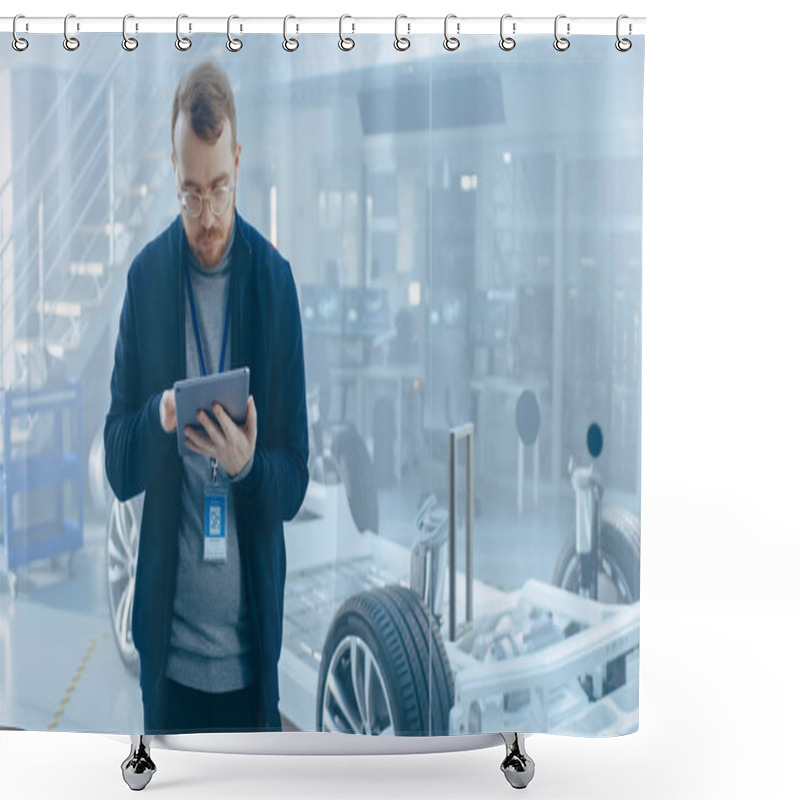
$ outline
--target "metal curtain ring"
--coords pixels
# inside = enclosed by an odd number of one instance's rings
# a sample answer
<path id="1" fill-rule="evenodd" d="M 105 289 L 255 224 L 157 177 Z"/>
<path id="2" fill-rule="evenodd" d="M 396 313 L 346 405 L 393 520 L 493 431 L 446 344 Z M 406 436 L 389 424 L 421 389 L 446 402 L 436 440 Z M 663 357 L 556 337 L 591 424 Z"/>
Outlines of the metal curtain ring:
<path id="1" fill-rule="evenodd" d="M 617 40 L 615 44 L 616 49 L 621 52 L 626 52 L 631 49 L 632 43 L 629 39 L 620 37 L 620 23 L 622 19 L 628 19 L 628 15 L 621 15 L 617 18 L 616 27 L 616 34 Z M 629 22 L 629 35 L 632 31 L 632 27 Z"/>
<path id="2" fill-rule="evenodd" d="M 560 37 L 558 31 L 558 23 L 560 19 L 567 19 L 566 15 L 560 14 L 556 16 L 554 24 L 554 33 L 555 37 L 554 46 L 555 49 L 562 52 L 568 49 L 570 45 L 570 43 L 568 39 L 564 37 Z M 569 36 L 570 30 L 570 24 L 568 21 L 567 26 L 567 33 Z"/>
<path id="3" fill-rule="evenodd" d="M 180 20 L 189 16 L 186 14 L 179 14 L 176 19 L 176 40 L 175 44 L 176 48 L 182 51 L 188 50 L 192 44 L 191 40 L 187 37 L 183 37 L 180 32 Z"/>
<path id="4" fill-rule="evenodd" d="M 134 51 L 138 46 L 138 40 L 135 38 L 127 36 L 126 27 L 127 20 L 135 16 L 131 14 L 127 14 L 123 17 L 122 28 L 122 41 L 121 46 L 127 51 Z"/>
<path id="5" fill-rule="evenodd" d="M 233 52 L 237 52 L 242 49 L 243 44 L 242 40 L 231 36 L 231 20 L 240 18 L 236 15 L 232 15 L 228 17 L 227 28 L 227 41 L 226 46 L 229 51 Z"/>
<path id="6" fill-rule="evenodd" d="M 64 22 L 64 37 L 63 47 L 69 51 L 74 51 L 79 47 L 80 43 L 78 39 L 74 37 L 70 37 L 68 34 L 68 20 L 71 18 L 75 18 L 76 14 L 66 14 Z"/>
<path id="7" fill-rule="evenodd" d="M 340 17 L 339 24 L 339 40 L 338 45 L 341 50 L 345 51 L 349 51 L 353 49 L 355 44 L 354 40 L 352 38 L 343 36 L 343 23 L 345 19 L 352 19 L 351 15 L 345 14 Z M 351 23 L 353 31 L 355 30 L 354 24 Z"/>
<path id="8" fill-rule="evenodd" d="M 443 46 L 449 51 L 456 51 L 460 45 L 460 40 L 456 37 L 452 37 L 448 36 L 448 20 L 457 18 L 455 14 L 449 14 L 445 17 L 444 24 L 444 41 Z M 460 23 L 457 23 L 456 32 L 460 32 Z"/>
<path id="9" fill-rule="evenodd" d="M 499 47 L 505 51 L 510 51 L 515 47 L 516 43 L 513 38 L 504 35 L 504 23 L 506 19 L 512 18 L 512 14 L 505 14 L 501 17 L 500 24 L 500 38 Z M 512 23 L 512 33 L 516 33 L 516 27 L 515 23 Z"/>
<path id="10" fill-rule="evenodd" d="M 394 47 L 399 51 L 404 51 L 409 49 L 412 44 L 408 38 L 399 36 L 399 19 L 407 19 L 407 15 L 398 15 L 395 19 L 395 36 Z M 410 23 L 407 23 L 408 32 L 410 33 Z"/>
<path id="11" fill-rule="evenodd" d="M 18 36 L 17 31 L 17 19 L 25 18 L 24 15 L 19 14 L 14 17 L 12 25 L 12 31 L 13 35 L 12 46 L 16 51 L 21 52 L 28 48 L 29 43 L 27 39 Z"/>
<path id="12" fill-rule="evenodd" d="M 298 49 L 299 45 L 299 41 L 294 38 L 289 38 L 287 33 L 288 21 L 291 19 L 295 19 L 295 17 L 291 15 L 287 15 L 284 19 L 283 33 L 284 39 L 282 45 L 284 49 L 289 52 L 292 52 Z"/>

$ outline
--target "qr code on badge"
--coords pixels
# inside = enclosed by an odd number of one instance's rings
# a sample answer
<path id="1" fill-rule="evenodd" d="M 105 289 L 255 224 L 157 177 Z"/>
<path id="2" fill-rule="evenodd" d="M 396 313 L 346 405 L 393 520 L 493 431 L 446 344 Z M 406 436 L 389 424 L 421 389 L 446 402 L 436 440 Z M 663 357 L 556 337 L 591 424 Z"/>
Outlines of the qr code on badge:
<path id="1" fill-rule="evenodd" d="M 217 536 L 221 535 L 221 510 L 219 506 L 212 506 L 210 509 L 210 534 L 213 536 Z"/>

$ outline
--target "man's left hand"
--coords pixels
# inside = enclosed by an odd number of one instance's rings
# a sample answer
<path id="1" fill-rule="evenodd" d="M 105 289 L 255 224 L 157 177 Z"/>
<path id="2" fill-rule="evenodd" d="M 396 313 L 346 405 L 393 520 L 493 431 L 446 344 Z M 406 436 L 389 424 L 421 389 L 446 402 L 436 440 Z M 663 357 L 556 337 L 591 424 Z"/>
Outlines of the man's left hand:
<path id="1" fill-rule="evenodd" d="M 253 396 L 249 394 L 245 423 L 240 427 L 234 422 L 219 403 L 213 404 L 214 420 L 203 410 L 198 411 L 198 420 L 203 427 L 205 433 L 189 426 L 185 426 L 186 444 L 189 449 L 202 455 L 216 458 L 218 464 L 222 466 L 230 477 L 234 477 L 247 465 L 254 452 L 257 432 L 257 417 Z"/>

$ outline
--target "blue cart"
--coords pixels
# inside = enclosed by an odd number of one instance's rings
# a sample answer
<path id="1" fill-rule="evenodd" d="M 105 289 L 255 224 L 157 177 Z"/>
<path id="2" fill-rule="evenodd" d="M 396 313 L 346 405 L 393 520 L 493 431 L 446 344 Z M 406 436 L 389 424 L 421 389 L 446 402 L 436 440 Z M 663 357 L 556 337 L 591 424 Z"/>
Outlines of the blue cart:
<path id="1" fill-rule="evenodd" d="M 12 596 L 16 596 L 16 570 L 33 562 L 67 553 L 71 569 L 72 554 L 83 546 L 83 467 L 82 382 L 74 381 L 61 386 L 28 391 L 22 390 L 5 391 L 0 394 L 1 433 L 0 450 L 0 570 L 8 579 Z"/>

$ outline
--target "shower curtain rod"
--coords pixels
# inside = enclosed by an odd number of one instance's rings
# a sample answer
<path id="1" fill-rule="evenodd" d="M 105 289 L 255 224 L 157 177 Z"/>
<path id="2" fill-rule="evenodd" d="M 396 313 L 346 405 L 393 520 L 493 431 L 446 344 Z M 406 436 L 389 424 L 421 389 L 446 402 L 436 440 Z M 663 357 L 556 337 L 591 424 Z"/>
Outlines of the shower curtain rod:
<path id="1" fill-rule="evenodd" d="M 416 34 L 444 34 L 445 17 L 358 17 L 347 15 L 341 20 L 337 17 L 302 17 L 232 17 L 231 32 L 236 35 L 265 33 L 284 34 L 287 22 L 289 34 L 383 34 L 409 36 Z M 18 17 L 16 29 L 18 35 L 44 33 L 65 33 L 65 21 L 70 36 L 88 33 L 122 33 L 123 17 L 83 17 L 71 14 L 66 22 L 64 17 L 23 16 Z M 558 27 L 559 35 L 614 35 L 617 31 L 617 18 L 559 16 Z M 448 24 L 448 35 L 499 34 L 501 14 L 494 17 L 460 17 L 451 14 Z M 555 17 L 515 17 L 505 14 L 504 31 L 506 35 L 554 34 Z M 127 35 L 150 33 L 176 33 L 177 17 L 143 17 L 129 16 L 126 23 Z M 195 33 L 210 33 L 227 34 L 229 17 L 199 17 L 181 14 L 180 31 L 182 36 Z M 623 36 L 644 34 L 645 17 L 622 17 L 620 31 Z M 0 17 L 0 31 L 12 33 L 14 17 Z"/>

